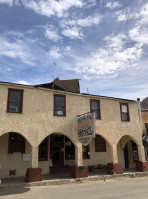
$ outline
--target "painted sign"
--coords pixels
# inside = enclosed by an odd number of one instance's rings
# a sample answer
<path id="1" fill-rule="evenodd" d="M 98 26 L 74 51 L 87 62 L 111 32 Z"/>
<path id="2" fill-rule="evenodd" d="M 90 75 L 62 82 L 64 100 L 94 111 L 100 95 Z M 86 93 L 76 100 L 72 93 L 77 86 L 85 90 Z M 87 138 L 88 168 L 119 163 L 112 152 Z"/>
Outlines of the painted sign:
<path id="1" fill-rule="evenodd" d="M 78 116 L 78 138 L 81 143 L 83 146 L 87 146 L 95 136 L 95 113 L 88 113 L 84 114 L 80 116 Z"/>

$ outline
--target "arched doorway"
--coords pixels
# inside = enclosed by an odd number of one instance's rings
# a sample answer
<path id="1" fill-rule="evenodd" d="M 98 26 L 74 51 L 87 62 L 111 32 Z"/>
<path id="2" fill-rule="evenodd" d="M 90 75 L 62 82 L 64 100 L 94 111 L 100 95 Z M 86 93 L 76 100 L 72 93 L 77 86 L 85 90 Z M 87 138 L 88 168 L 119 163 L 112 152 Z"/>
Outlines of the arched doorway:
<path id="1" fill-rule="evenodd" d="M 123 169 L 135 169 L 136 167 L 136 163 L 138 160 L 139 159 L 138 154 L 138 149 L 136 141 L 129 136 L 127 135 L 125 136 L 123 136 L 118 143 L 117 148 L 118 158 L 118 162 L 122 165 Z"/>
<path id="2" fill-rule="evenodd" d="M 137 146 L 135 142 L 131 140 L 129 140 L 125 145 L 124 150 L 124 154 L 125 168 L 135 168 L 135 164 L 137 160 L 138 162 L 138 150 Z"/>
<path id="3" fill-rule="evenodd" d="M 31 167 L 31 149 L 32 147 L 30 143 L 26 140 L 24 136 L 23 137 L 20 133 L 14 132 L 9 132 L 0 136 L 0 159 L 1 169 L 2 171 L 1 178 L 9 178 L 20 177 L 24 177 L 26 173 L 26 169 L 30 167 Z"/>

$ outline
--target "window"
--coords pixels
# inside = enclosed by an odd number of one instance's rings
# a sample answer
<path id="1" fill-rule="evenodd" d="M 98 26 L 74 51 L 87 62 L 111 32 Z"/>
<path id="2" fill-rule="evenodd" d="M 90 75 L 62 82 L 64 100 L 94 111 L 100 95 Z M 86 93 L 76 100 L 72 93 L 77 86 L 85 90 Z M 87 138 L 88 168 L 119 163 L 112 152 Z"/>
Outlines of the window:
<path id="1" fill-rule="evenodd" d="M 8 149 L 8 153 L 25 153 L 25 138 L 19 134 L 17 133 L 9 133 L 9 140 Z"/>
<path id="2" fill-rule="evenodd" d="M 95 112 L 96 116 L 96 119 L 101 119 L 100 108 L 100 101 L 98 100 L 90 100 L 90 108 L 91 112 Z"/>
<path id="3" fill-rule="evenodd" d="M 148 137 L 148 123 L 145 123 L 145 128 L 146 134 Z"/>
<path id="4" fill-rule="evenodd" d="M 54 95 L 54 115 L 57 116 L 66 116 L 66 96 L 62 95 Z"/>
<path id="5" fill-rule="evenodd" d="M 65 137 L 65 159 L 68 160 L 74 160 L 75 158 L 75 146 L 74 145 L 69 138 Z"/>
<path id="6" fill-rule="evenodd" d="M 9 88 L 8 91 L 8 99 L 7 108 L 7 112 L 12 113 L 22 113 L 23 99 L 23 90 L 13 89 Z"/>
<path id="7" fill-rule="evenodd" d="M 98 135 L 96 135 L 95 140 L 95 152 L 106 152 L 106 143 L 105 139 Z"/>
<path id="8" fill-rule="evenodd" d="M 48 137 L 46 137 L 39 146 L 39 161 L 48 161 Z"/>
<path id="9" fill-rule="evenodd" d="M 82 146 L 83 154 L 83 159 L 90 159 L 89 146 L 89 145 L 85 146 Z"/>
<path id="10" fill-rule="evenodd" d="M 120 104 L 121 116 L 121 121 L 130 121 L 129 117 L 129 113 L 128 104 L 124 104 L 122 103 Z"/>

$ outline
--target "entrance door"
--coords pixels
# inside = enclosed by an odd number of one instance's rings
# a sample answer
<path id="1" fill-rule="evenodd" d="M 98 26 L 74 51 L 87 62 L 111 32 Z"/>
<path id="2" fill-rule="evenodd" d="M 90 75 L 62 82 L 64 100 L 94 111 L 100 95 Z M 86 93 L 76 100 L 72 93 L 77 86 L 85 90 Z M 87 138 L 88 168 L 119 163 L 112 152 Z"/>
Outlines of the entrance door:
<path id="1" fill-rule="evenodd" d="M 53 166 L 63 166 L 64 164 L 64 136 L 60 135 L 54 135 L 54 137 L 51 137 L 50 148 L 50 158 L 51 156 Z M 56 137 L 57 136 L 59 137 Z"/>
<path id="2" fill-rule="evenodd" d="M 129 168 L 129 161 L 128 154 L 128 150 L 127 143 L 124 148 L 124 156 L 125 164 L 125 168 Z"/>

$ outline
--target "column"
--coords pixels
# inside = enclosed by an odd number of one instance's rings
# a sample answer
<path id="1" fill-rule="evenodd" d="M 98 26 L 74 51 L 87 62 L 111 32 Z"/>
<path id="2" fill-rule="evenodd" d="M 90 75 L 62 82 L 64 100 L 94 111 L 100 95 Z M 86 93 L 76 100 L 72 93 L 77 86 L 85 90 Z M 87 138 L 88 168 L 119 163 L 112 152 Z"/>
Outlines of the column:
<path id="1" fill-rule="evenodd" d="M 122 165 L 119 163 L 118 162 L 117 146 L 118 145 L 112 145 L 114 146 L 110 146 L 111 154 L 111 156 L 112 162 L 107 164 L 107 172 L 110 174 L 123 174 L 123 172 Z"/>
<path id="2" fill-rule="evenodd" d="M 80 146 L 75 146 L 75 165 L 83 165 L 82 151 L 82 145 L 78 145 Z"/>
<path id="3" fill-rule="evenodd" d="M 88 173 L 87 166 L 83 165 L 82 149 L 82 145 L 81 144 L 77 144 L 79 145 L 75 146 L 75 165 L 73 165 L 72 169 L 71 174 L 73 178 L 81 178 L 88 177 Z"/>
<path id="4" fill-rule="evenodd" d="M 40 147 L 36 146 L 34 147 L 33 145 L 32 147 L 32 157 L 31 164 L 31 168 L 27 168 L 25 179 L 25 181 L 29 183 L 30 182 L 32 182 L 43 181 L 43 177 L 42 170 L 41 168 L 38 168 L 38 148 Z"/>

